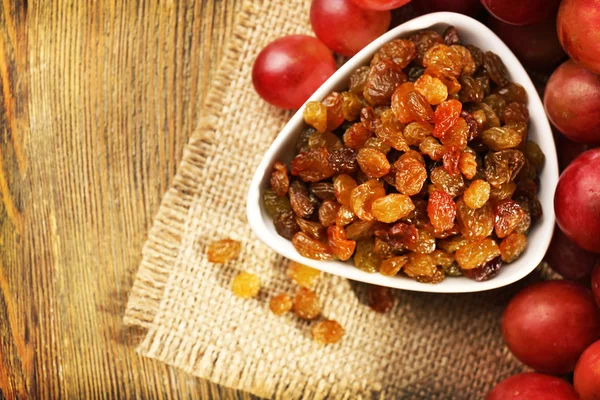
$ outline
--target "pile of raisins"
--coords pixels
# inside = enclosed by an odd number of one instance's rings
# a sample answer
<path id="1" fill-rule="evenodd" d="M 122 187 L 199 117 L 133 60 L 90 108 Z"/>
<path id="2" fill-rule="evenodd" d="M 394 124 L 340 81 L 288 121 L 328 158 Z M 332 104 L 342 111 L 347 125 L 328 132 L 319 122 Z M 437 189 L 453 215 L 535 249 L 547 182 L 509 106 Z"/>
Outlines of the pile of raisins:
<path id="1" fill-rule="evenodd" d="M 430 30 L 419 31 L 408 39 L 398 39 L 385 44 L 373 57 L 369 66 L 360 67 L 349 77 L 349 89 L 343 93 L 333 92 L 320 102 L 308 102 L 304 111 L 305 128 L 301 133 L 296 146 L 297 153 L 288 167 L 279 161 L 274 164 L 269 189 L 264 192 L 264 205 L 280 235 L 291 240 L 300 255 L 317 260 L 353 260 L 357 268 L 390 276 L 402 273 L 421 282 L 438 283 L 448 276 L 465 276 L 480 282 L 493 277 L 504 264 L 516 260 L 526 248 L 528 229 L 543 214 L 537 194 L 544 156 L 537 144 L 528 140 L 529 116 L 525 88 L 509 80 L 508 72 L 499 56 L 462 43 L 457 30 L 450 26 L 443 35 Z"/>

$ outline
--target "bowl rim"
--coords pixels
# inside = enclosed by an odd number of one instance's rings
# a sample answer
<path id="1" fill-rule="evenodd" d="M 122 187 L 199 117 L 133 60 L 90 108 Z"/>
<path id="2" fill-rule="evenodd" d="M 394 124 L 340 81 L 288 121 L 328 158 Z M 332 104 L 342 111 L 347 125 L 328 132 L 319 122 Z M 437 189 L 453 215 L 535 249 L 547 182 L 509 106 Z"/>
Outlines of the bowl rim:
<path id="1" fill-rule="evenodd" d="M 247 218 L 251 228 L 260 240 L 277 253 L 289 259 L 329 273 L 353 280 L 405 290 L 435 293 L 468 293 L 484 291 L 498 288 L 517 282 L 533 271 L 542 260 L 551 240 L 555 224 L 555 217 L 553 207 L 553 196 L 559 175 L 557 156 L 552 132 L 540 98 L 528 74 L 516 57 L 501 40 L 486 26 L 473 18 L 460 14 L 449 12 L 438 12 L 417 17 L 392 29 L 376 39 L 351 58 L 323 83 L 299 110 L 291 117 L 270 146 L 256 169 L 249 187 L 247 198 Z M 404 276 L 387 277 L 377 273 L 367 273 L 358 269 L 351 263 L 340 261 L 320 261 L 303 257 L 291 246 L 291 241 L 273 233 L 267 226 L 267 220 L 272 225 L 271 219 L 262 209 L 262 193 L 261 186 L 279 150 L 303 122 L 302 112 L 307 102 L 321 100 L 337 87 L 346 76 L 360 66 L 365 64 L 383 44 L 397 38 L 405 37 L 412 32 L 433 27 L 437 25 L 455 26 L 459 30 L 477 31 L 489 44 L 484 50 L 491 50 L 500 55 L 514 81 L 524 86 L 528 94 L 528 106 L 530 113 L 530 122 L 535 122 L 538 139 L 536 141 L 543 149 L 546 159 L 543 171 L 540 176 L 544 186 L 542 188 L 545 197 L 539 196 L 544 215 L 534 228 L 537 242 L 534 247 L 528 241 L 528 248 L 518 260 L 504 267 L 501 271 L 514 266 L 512 274 L 499 274 L 490 280 L 478 282 L 463 277 L 451 278 L 460 282 L 432 284 L 421 283 Z M 515 267 L 526 262 L 530 264 L 519 269 Z M 282 240 L 290 244 L 286 246 Z M 529 231 L 528 238 L 533 234 Z M 541 139 L 545 142 L 542 147 Z"/>

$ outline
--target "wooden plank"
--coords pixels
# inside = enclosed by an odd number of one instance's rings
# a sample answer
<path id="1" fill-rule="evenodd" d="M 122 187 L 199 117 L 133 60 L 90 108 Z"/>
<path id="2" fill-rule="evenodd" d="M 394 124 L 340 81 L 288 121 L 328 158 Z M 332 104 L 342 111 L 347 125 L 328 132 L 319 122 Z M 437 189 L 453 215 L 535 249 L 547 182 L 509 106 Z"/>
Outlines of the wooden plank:
<path id="1" fill-rule="evenodd" d="M 136 354 L 132 348 L 142 333 L 121 324 L 127 296 L 140 260 L 140 251 L 162 196 L 171 183 L 185 145 L 199 117 L 201 104 L 242 0 L 89 1 L 63 0 L 40 2 L 3 0 L 0 10 L 0 83 L 2 87 L 0 143 L 0 245 L 0 388 L 5 398 L 75 398 L 250 398 L 246 395 L 222 388 Z"/>

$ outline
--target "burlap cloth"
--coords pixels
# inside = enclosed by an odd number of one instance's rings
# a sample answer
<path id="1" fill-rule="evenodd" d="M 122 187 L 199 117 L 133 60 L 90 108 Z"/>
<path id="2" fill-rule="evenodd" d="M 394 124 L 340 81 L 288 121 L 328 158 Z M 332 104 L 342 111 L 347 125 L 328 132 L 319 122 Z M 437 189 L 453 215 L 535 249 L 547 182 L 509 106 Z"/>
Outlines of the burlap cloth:
<path id="1" fill-rule="evenodd" d="M 318 287 L 325 317 L 340 321 L 347 333 L 339 344 L 322 347 L 313 342 L 310 331 L 311 323 L 300 320 L 290 313 L 281 317 L 274 316 L 268 309 L 269 298 L 282 292 L 293 294 L 296 288 L 286 275 L 286 260 L 271 251 L 254 236 L 245 219 L 245 198 L 251 177 L 263 154 L 291 114 L 265 104 L 254 92 L 251 81 L 252 64 L 258 52 L 269 42 L 285 34 L 312 33 L 308 20 L 310 0 L 247 1 L 237 21 L 234 35 L 228 46 L 206 102 L 205 117 L 187 147 L 172 188 L 167 192 L 143 250 L 143 259 L 129 299 L 124 322 L 146 328 L 147 333 L 139 345 L 139 353 L 180 368 L 191 374 L 268 398 L 326 398 L 481 399 L 493 385 L 506 376 L 522 371 L 524 367 L 512 357 L 503 343 L 499 327 L 501 313 L 508 299 L 523 283 L 504 289 L 470 295 L 428 294 L 396 291 L 396 307 L 386 315 L 376 314 L 364 302 L 364 286 L 335 276 L 326 276 Z M 208 263 L 205 254 L 207 243 L 225 236 L 240 240 L 244 246 L 239 259 L 224 266 Z M 245 300 L 234 297 L 230 289 L 232 277 L 242 270 L 258 273 L 263 287 L 257 299 Z"/>

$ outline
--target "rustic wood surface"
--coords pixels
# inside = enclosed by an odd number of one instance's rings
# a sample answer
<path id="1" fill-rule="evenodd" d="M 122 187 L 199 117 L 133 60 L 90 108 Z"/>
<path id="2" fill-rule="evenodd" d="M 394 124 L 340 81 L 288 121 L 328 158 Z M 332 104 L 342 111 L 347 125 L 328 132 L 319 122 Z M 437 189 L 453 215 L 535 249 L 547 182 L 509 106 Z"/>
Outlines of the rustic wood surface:
<path id="1" fill-rule="evenodd" d="M 122 325 L 128 292 L 140 261 L 140 252 L 158 206 L 176 171 L 184 147 L 198 119 L 206 90 L 240 7 L 241 0 L 137 0 L 133 1 L 25 0 L 2 0 L 0 7 L 0 78 L 2 100 L 0 104 L 0 315 L 0 398 L 249 398 L 243 394 L 225 389 L 135 354 L 133 346 L 142 334 Z"/>

